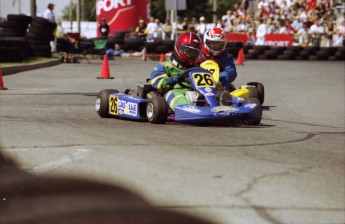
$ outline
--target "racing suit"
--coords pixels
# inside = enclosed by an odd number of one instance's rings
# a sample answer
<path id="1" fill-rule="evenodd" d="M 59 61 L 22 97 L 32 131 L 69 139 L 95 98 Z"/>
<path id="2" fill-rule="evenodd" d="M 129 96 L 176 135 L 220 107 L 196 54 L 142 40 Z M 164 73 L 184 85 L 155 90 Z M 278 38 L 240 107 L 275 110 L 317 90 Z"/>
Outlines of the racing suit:
<path id="1" fill-rule="evenodd" d="M 150 82 L 153 88 L 159 93 L 164 95 L 165 99 L 170 107 L 174 110 L 175 107 L 179 105 L 192 104 L 192 102 L 185 97 L 185 93 L 189 89 L 183 88 L 178 84 L 177 85 L 176 77 L 174 78 L 177 74 L 183 71 L 177 67 L 170 61 L 166 61 L 156 65 L 153 69 L 150 75 L 151 80 Z"/>
<path id="2" fill-rule="evenodd" d="M 236 79 L 237 75 L 236 66 L 231 54 L 227 52 L 223 52 L 223 53 L 219 55 L 214 57 L 203 52 L 200 56 L 198 60 L 198 63 L 202 64 L 201 63 L 206 60 L 214 60 L 220 63 L 220 65 L 224 67 L 224 71 L 221 71 L 219 75 L 219 80 L 221 83 L 224 88 L 225 86 L 226 91 L 231 91 L 231 83 Z"/>

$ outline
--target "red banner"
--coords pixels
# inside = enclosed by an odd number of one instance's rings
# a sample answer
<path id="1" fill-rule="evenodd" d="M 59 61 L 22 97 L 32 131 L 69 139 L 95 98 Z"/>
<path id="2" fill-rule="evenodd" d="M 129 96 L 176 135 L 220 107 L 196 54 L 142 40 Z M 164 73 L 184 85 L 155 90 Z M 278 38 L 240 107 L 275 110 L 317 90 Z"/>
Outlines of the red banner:
<path id="1" fill-rule="evenodd" d="M 289 34 L 266 34 L 265 39 L 265 45 L 270 46 L 291 46 L 293 41 L 293 35 Z"/>
<path id="2" fill-rule="evenodd" d="M 149 14 L 150 4 L 151 0 L 96 0 L 96 11 L 97 21 L 99 24 L 103 16 L 106 20 L 106 21 L 110 28 L 109 34 L 111 34 L 115 31 L 127 31 L 131 29 L 135 29 L 138 24 L 139 17 L 140 18 L 147 22 L 149 18 Z M 98 37 L 99 35 L 99 31 L 97 31 Z"/>
<path id="3" fill-rule="evenodd" d="M 293 35 L 289 34 L 267 34 L 265 37 L 265 45 L 270 46 L 291 46 L 293 42 Z M 226 34 L 227 42 L 242 42 L 245 46 L 246 42 L 247 44 L 248 38 L 247 34 L 240 34 L 232 33 L 228 33 Z"/>
<path id="4" fill-rule="evenodd" d="M 240 34 L 232 33 L 228 33 L 226 34 L 227 42 L 242 42 L 245 46 L 246 42 L 247 44 L 248 38 L 247 34 Z"/>

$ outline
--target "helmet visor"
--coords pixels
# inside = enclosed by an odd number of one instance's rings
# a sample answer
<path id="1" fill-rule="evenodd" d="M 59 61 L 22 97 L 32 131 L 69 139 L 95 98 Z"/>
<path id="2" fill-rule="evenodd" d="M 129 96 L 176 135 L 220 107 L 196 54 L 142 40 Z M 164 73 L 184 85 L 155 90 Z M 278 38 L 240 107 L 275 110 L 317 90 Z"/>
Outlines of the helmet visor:
<path id="1" fill-rule="evenodd" d="M 179 45 L 179 51 L 189 59 L 194 61 L 197 60 L 200 54 L 200 50 L 190 46 L 185 46 L 181 45 L 180 47 Z"/>
<path id="2" fill-rule="evenodd" d="M 208 40 L 207 39 L 206 44 L 208 47 L 210 49 L 214 51 L 220 51 L 224 50 L 226 43 L 225 41 L 212 41 Z"/>

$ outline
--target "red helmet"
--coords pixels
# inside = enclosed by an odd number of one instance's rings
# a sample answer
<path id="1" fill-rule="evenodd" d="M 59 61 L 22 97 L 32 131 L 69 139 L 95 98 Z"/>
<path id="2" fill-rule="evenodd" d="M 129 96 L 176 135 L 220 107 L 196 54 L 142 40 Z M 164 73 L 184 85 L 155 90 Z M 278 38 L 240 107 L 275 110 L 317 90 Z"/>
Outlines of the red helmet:
<path id="1" fill-rule="evenodd" d="M 226 35 L 223 29 L 218 27 L 214 27 L 216 28 L 211 28 L 206 31 L 204 35 L 204 46 L 203 53 L 206 53 L 207 55 L 214 56 L 220 55 L 224 50 L 226 46 Z"/>
<path id="2" fill-rule="evenodd" d="M 187 32 L 180 35 L 175 42 L 174 51 L 172 57 L 173 60 L 176 60 L 177 63 L 185 67 L 192 67 L 195 65 L 196 61 L 199 57 L 201 51 L 202 43 L 201 39 L 200 38 L 197 34 L 191 32 Z"/>

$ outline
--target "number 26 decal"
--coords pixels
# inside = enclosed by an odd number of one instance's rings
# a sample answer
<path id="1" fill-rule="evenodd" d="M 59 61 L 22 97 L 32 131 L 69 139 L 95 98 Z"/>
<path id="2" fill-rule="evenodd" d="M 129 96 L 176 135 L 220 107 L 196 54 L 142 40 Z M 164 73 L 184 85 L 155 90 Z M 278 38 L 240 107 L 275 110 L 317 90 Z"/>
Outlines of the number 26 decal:
<path id="1" fill-rule="evenodd" d="M 110 96 L 109 99 L 109 113 L 113 115 L 118 115 L 118 98 L 114 96 Z"/>
<path id="2" fill-rule="evenodd" d="M 197 87 L 205 86 L 208 87 L 215 87 L 215 85 L 212 75 L 207 73 L 194 73 L 193 76 L 194 79 Z"/>

